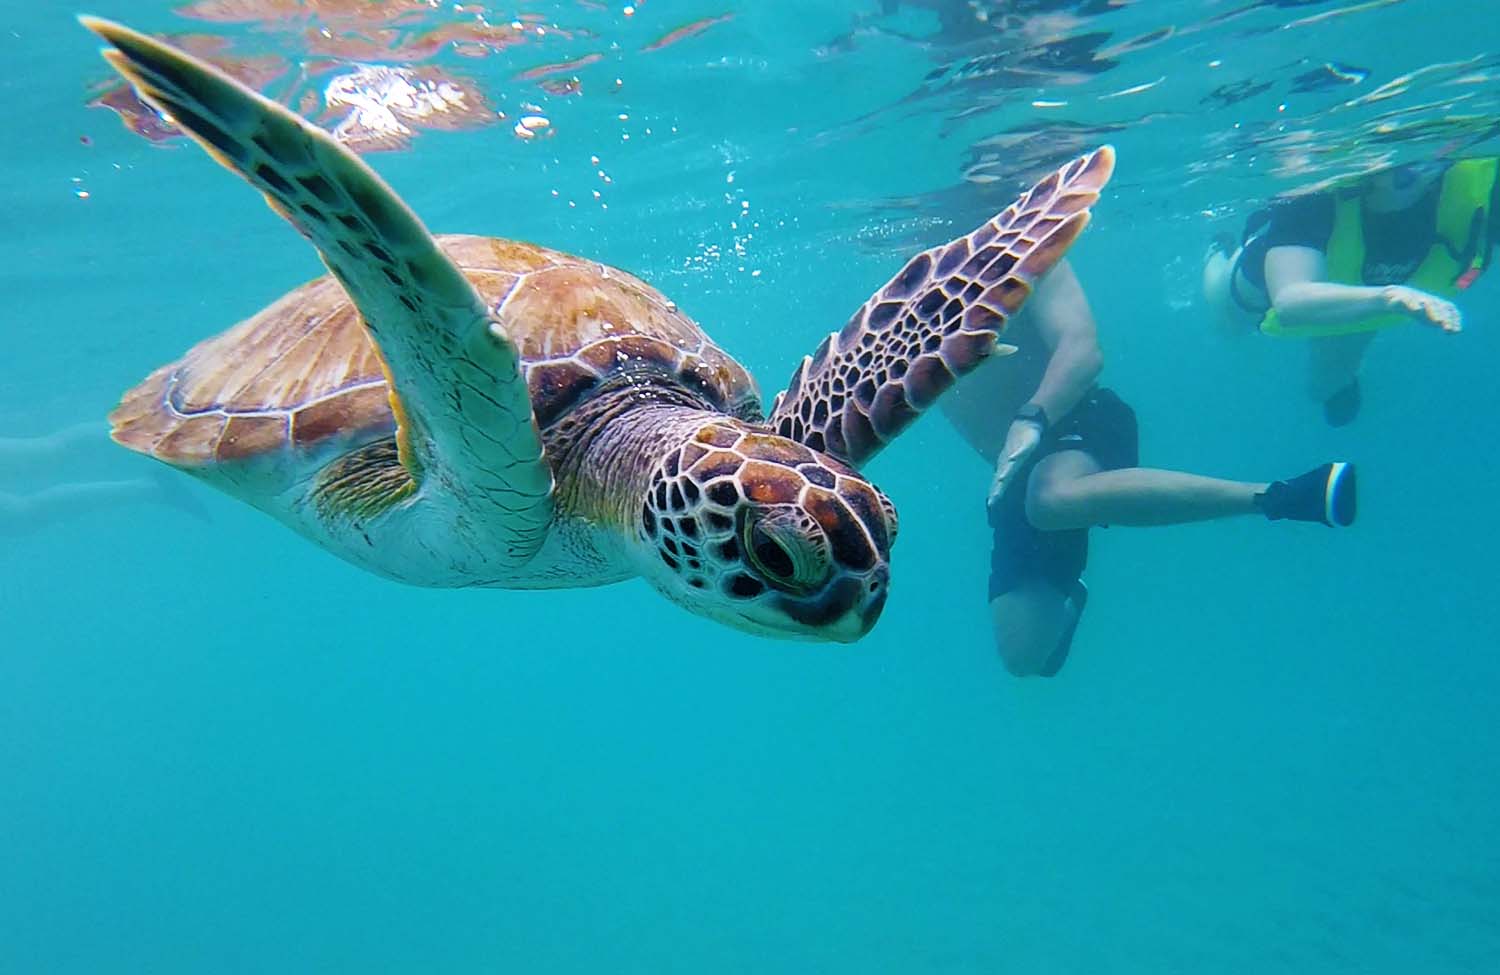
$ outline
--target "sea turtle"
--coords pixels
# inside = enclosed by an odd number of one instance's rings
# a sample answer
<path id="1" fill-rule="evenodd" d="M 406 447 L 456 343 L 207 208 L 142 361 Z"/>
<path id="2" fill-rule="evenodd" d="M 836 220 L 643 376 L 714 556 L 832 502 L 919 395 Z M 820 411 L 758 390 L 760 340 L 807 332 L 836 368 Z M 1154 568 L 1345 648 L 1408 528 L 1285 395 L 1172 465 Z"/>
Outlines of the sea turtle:
<path id="1" fill-rule="evenodd" d="M 82 22 L 112 45 L 103 55 L 138 91 L 221 163 L 247 180 L 316 247 L 330 271 L 228 331 L 203 342 L 126 394 L 111 416 L 115 441 L 176 466 L 259 508 L 351 563 L 405 583 L 444 587 L 556 588 L 594 586 L 638 576 L 687 609 L 753 633 L 851 642 L 870 630 L 885 603 L 897 520 L 893 504 L 856 471 L 955 381 L 995 351 L 1003 324 L 1082 230 L 1114 163 L 1109 146 L 1067 164 L 976 231 L 917 256 L 799 366 L 765 418 L 752 377 L 661 294 L 629 273 L 530 244 L 475 236 L 433 236 L 376 173 L 324 132 L 186 53 L 115 23 L 85 17 Z"/>

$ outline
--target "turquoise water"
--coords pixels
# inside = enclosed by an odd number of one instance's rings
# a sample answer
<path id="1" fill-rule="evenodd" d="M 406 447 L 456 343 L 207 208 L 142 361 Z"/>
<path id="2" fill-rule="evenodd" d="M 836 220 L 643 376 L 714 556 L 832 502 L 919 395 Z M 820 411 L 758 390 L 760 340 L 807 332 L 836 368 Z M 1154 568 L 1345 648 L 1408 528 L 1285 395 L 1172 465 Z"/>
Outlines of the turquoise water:
<path id="1" fill-rule="evenodd" d="M 1137 408 L 1147 464 L 1264 480 L 1337 456 L 1361 464 L 1360 522 L 1349 531 L 1248 520 L 1093 535 L 1090 605 L 1066 670 L 1053 681 L 1012 679 L 994 654 L 984 600 L 989 543 L 981 504 L 990 473 L 939 417 L 926 418 L 869 469 L 903 515 L 891 600 L 876 631 L 855 646 L 780 643 L 744 636 L 676 610 L 639 582 L 586 592 L 421 591 L 384 582 L 333 559 L 248 508 L 100 442 L 0 468 L 0 492 L 24 495 L 66 482 L 129 481 L 151 489 L 44 522 L 6 522 L 0 549 L 0 972 L 1493 972 L 1500 947 L 1500 809 L 1493 702 L 1500 689 L 1492 505 L 1500 475 L 1491 441 L 1500 275 L 1487 275 L 1463 300 L 1468 329 L 1452 339 L 1410 329 L 1381 336 L 1365 367 L 1366 408 L 1355 426 L 1333 431 L 1300 396 L 1301 360 L 1284 344 L 1214 335 L 1194 294 L 1203 245 L 1269 194 L 1391 160 L 1494 149 L 1500 24 L 1472 2 L 996 4 L 983 25 L 962 2 L 774 4 L 649 0 L 627 17 L 619 4 L 531 4 L 490 13 L 498 25 L 523 15 L 525 42 L 433 51 L 422 63 L 467 79 L 504 121 L 432 132 L 369 158 L 433 228 L 525 238 L 631 268 L 666 291 L 775 392 L 795 362 L 917 248 L 951 238 L 1004 206 L 1024 176 L 1105 139 L 1118 146 L 1121 168 L 1074 260 L 1099 315 L 1109 382 Z M 87 102 L 109 74 L 69 11 L 37 3 L 6 11 L 0 258 L 5 286 L 0 436 L 30 438 L 99 418 L 146 372 L 320 271 L 315 255 L 248 191 L 179 141 L 148 142 Z M 397 44 L 475 19 L 473 10 L 412 4 L 219 3 L 175 13 L 167 2 L 104 0 L 93 10 L 147 30 L 220 35 L 236 53 L 297 61 L 266 88 L 293 101 L 354 59 L 407 63 Z M 579 82 L 578 93 L 542 90 L 529 70 L 596 54 L 597 61 L 540 79 Z M 1330 62 L 1348 79 L 1296 92 L 1294 79 Z M 677 27 L 726 14 L 694 35 L 652 48 Z M 549 120 L 525 140 L 512 127 L 525 114 Z"/>

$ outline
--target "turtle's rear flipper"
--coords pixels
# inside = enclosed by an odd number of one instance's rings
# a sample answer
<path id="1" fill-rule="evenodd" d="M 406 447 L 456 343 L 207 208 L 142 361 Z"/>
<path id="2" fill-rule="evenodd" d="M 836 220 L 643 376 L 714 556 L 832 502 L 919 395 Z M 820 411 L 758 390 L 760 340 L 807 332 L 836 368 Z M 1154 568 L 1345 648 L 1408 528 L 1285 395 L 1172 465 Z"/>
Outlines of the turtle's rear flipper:
<path id="1" fill-rule="evenodd" d="M 973 232 L 918 255 L 799 366 L 786 390 L 776 398 L 769 422 L 778 433 L 860 467 L 956 382 L 989 356 L 1007 351 L 996 342 L 1009 317 L 1018 311 L 1040 278 L 1056 265 L 1090 220 L 1089 210 L 1114 171 L 1114 151 L 1106 145 L 1048 175 L 1006 209 Z"/>
<path id="2" fill-rule="evenodd" d="M 103 55 L 148 102 L 162 111 L 221 163 L 262 191 L 270 205 L 311 241 L 354 302 L 392 377 L 392 405 L 400 427 L 401 461 L 420 483 L 428 465 L 449 467 L 466 493 L 460 500 L 482 515 L 486 536 L 505 550 L 497 561 L 520 565 L 539 549 L 551 519 L 551 480 L 514 343 L 494 324 L 483 299 L 399 197 L 361 160 L 323 131 L 190 55 L 115 23 L 84 16 L 80 22 L 114 46 Z"/>

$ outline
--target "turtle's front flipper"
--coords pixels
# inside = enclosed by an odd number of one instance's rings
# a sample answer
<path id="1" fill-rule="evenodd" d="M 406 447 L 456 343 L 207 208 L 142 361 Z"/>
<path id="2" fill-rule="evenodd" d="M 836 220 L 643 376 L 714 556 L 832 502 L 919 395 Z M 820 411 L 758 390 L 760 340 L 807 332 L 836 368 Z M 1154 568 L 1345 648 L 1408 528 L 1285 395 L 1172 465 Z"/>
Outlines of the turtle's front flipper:
<path id="1" fill-rule="evenodd" d="M 81 18 L 83 24 L 114 46 L 103 55 L 147 101 L 168 115 L 216 159 L 262 192 L 271 206 L 312 242 L 355 303 L 391 374 L 392 405 L 400 426 L 401 461 L 421 484 L 432 465 L 448 469 L 465 506 L 497 515 L 488 523 L 505 553 L 498 561 L 521 564 L 538 550 L 552 517 L 551 480 L 515 346 L 495 323 L 483 299 L 412 212 L 372 170 L 328 134 L 193 57 L 123 26 L 94 18 Z"/>
<path id="2" fill-rule="evenodd" d="M 777 433 L 860 466 L 876 454 L 956 381 L 997 350 L 997 337 L 1031 292 L 1036 281 L 1056 264 L 1089 221 L 1089 210 L 1113 172 L 1114 152 L 1107 145 L 1047 176 L 1004 211 L 973 232 L 915 257 L 861 308 L 840 331 L 827 336 L 812 356 L 806 357 L 772 407 L 770 422 Z"/>

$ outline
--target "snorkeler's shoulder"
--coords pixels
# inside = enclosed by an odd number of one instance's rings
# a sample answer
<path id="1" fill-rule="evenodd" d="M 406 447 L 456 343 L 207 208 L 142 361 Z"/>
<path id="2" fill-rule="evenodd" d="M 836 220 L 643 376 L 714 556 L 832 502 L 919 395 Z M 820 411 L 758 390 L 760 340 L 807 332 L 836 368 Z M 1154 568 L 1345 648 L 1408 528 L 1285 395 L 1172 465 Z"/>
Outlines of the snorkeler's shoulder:
<path id="1" fill-rule="evenodd" d="M 1337 200 L 1333 192 L 1321 191 L 1274 198 L 1268 202 L 1264 234 L 1266 246 L 1306 246 L 1320 248 L 1324 247 L 1332 233 L 1336 214 Z"/>

